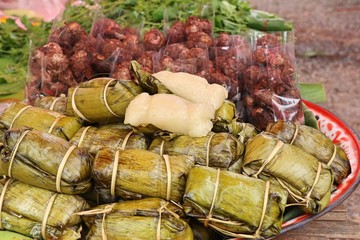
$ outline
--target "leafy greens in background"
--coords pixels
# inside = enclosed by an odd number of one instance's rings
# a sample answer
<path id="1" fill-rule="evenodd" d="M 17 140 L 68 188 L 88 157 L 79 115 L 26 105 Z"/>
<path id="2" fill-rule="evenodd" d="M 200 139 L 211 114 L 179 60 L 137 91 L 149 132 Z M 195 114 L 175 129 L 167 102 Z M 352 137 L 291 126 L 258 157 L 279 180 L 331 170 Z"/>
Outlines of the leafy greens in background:
<path id="1" fill-rule="evenodd" d="M 15 18 L 5 16 L 1 16 L 0 19 L 0 91 L 0 98 L 10 98 L 14 97 L 17 98 L 22 97 L 19 93 L 24 90 L 26 77 L 28 60 L 30 51 L 30 45 L 31 41 L 38 44 L 41 42 L 46 41 L 51 25 L 52 24 L 43 22 L 38 19 L 34 19 L 24 16 L 19 19 L 26 29 L 20 28 L 15 19 Z"/>
<path id="2" fill-rule="evenodd" d="M 165 30 L 175 21 L 180 20 L 185 21 L 188 17 L 193 15 L 208 19 L 213 22 L 214 29 L 214 33 L 225 32 L 232 34 L 241 32 L 245 32 L 250 29 L 262 31 L 291 31 L 293 27 L 291 23 L 271 13 L 253 9 L 247 1 L 229 0 L 199 0 L 195 1 L 191 0 L 106 0 L 99 1 L 89 0 L 84 0 L 79 4 L 72 4 L 73 0 L 67 3 L 61 20 L 69 22 L 76 21 L 82 25 L 87 31 L 90 31 L 93 20 L 100 15 L 116 20 L 122 26 L 126 25 L 137 26 L 143 30 L 154 28 Z M 38 46 L 47 41 L 48 36 L 51 28 L 55 22 L 46 22 L 25 15 L 20 19 L 26 29 L 19 28 L 14 19 L 0 16 L 0 98 L 23 98 L 23 92 L 25 84 L 29 54 L 32 47 L 31 42 L 33 46 Z M 326 100 L 325 91 L 322 84 L 312 85 L 300 83 L 300 87 L 303 98 L 315 102 L 322 102 Z"/>
<path id="3" fill-rule="evenodd" d="M 68 3 L 64 13 L 64 19 L 78 21 L 88 30 L 90 29 L 93 17 L 100 13 L 105 16 L 114 19 L 121 25 L 125 24 L 132 26 L 137 26 L 145 30 L 152 28 L 164 29 L 176 20 L 184 20 L 191 16 L 197 16 L 209 19 L 214 23 L 214 33 L 224 32 L 233 33 L 243 32 L 252 29 L 263 31 L 291 31 L 293 27 L 291 23 L 273 14 L 253 9 L 247 1 L 231 0 L 198 0 L 196 1 L 190 0 L 113 0 L 99 1 L 98 5 L 90 0 L 85 0 L 81 6 Z"/>

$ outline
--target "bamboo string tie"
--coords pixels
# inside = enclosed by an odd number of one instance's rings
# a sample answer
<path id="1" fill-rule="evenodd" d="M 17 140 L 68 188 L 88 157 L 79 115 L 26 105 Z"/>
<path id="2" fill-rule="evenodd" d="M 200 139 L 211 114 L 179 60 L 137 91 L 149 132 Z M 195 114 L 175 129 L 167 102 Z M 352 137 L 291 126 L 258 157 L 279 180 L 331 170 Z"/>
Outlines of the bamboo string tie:
<path id="1" fill-rule="evenodd" d="M 111 185 L 110 188 L 111 196 L 115 197 L 115 192 L 116 180 L 118 167 L 119 159 L 120 149 L 119 149 L 115 151 L 115 156 L 112 175 L 111 181 Z"/>
<path id="2" fill-rule="evenodd" d="M 56 193 L 54 193 L 49 200 L 46 207 L 44 215 L 42 220 L 41 229 L 41 234 L 43 239 L 47 239 L 46 236 L 46 228 L 48 220 L 48 218 L 50 214 L 52 207 L 58 194 Z"/>
<path id="3" fill-rule="evenodd" d="M 165 161 L 166 168 L 167 174 L 167 181 L 166 196 L 166 200 L 170 201 L 171 189 L 171 180 L 172 182 L 171 173 L 171 167 L 170 162 L 169 155 L 166 155 L 166 154 L 162 156 Z"/>
<path id="4" fill-rule="evenodd" d="M 336 156 L 337 152 L 337 148 L 335 144 L 333 144 L 334 149 L 333 152 L 333 153 L 330 159 L 327 164 L 327 166 L 329 166 L 330 167 L 334 160 Z"/>
<path id="5" fill-rule="evenodd" d="M 216 133 L 211 133 L 207 142 L 206 149 L 206 166 L 209 167 L 210 157 L 210 147 L 211 141 L 215 134 Z"/>
<path id="6" fill-rule="evenodd" d="M 161 202 L 161 205 L 159 209 L 157 210 L 159 215 L 157 229 L 157 233 L 156 238 L 157 240 L 161 240 L 161 226 L 162 214 L 165 210 L 170 214 L 176 218 L 179 219 L 180 217 L 179 215 L 167 208 L 167 204 L 168 206 L 169 202 Z"/>
<path id="7" fill-rule="evenodd" d="M 120 152 L 121 150 L 125 150 L 127 143 L 130 137 L 134 131 L 130 131 L 125 137 L 122 144 L 120 148 L 116 150 L 115 155 L 114 163 L 113 168 L 112 176 L 111 180 L 111 184 L 110 188 L 111 196 L 115 196 L 116 191 L 115 193 L 116 181 L 117 173 L 119 162 L 119 158 Z"/>
<path id="8" fill-rule="evenodd" d="M 267 158 L 263 163 L 261 167 L 259 169 L 253 176 L 253 177 L 257 178 L 258 176 L 263 170 L 272 159 L 273 161 L 273 159 L 277 153 L 282 147 L 284 144 L 283 142 L 279 140 L 276 144 L 274 148 Z"/>
<path id="9" fill-rule="evenodd" d="M 61 177 L 66 163 L 69 158 L 69 157 L 75 148 L 78 148 L 74 145 L 72 145 L 67 151 L 60 163 L 60 165 L 59 165 L 56 177 L 56 191 L 60 193 L 62 193 L 61 186 Z"/>
<path id="10" fill-rule="evenodd" d="M 19 147 L 22 141 L 27 133 L 31 131 L 29 130 L 27 130 L 23 132 L 22 133 L 18 139 L 13 149 L 12 149 L 9 165 L 8 171 L 8 175 L 11 179 L 12 175 L 12 169 L 14 160 Z"/>
<path id="11" fill-rule="evenodd" d="M 53 111 L 55 107 L 55 105 L 59 100 L 61 97 L 56 97 L 52 102 L 49 108 L 49 110 Z"/>
<path id="12" fill-rule="evenodd" d="M 121 150 L 125 150 L 127 144 L 131 136 L 134 132 L 133 130 L 129 132 L 128 132 L 124 139 L 120 148 Z M 115 144 L 118 145 L 118 144 L 119 143 Z"/>
<path id="13" fill-rule="evenodd" d="M 161 145 L 160 143 L 159 155 L 162 156 L 163 156 L 165 147 L 165 140 L 162 140 Z"/>
<path id="14" fill-rule="evenodd" d="M 211 206 L 208 214 L 204 222 L 204 226 L 207 227 L 208 227 L 208 224 L 212 217 L 212 214 L 216 199 L 218 190 L 219 183 L 220 177 L 220 170 L 218 167 L 217 171 L 216 176 L 215 186 L 212 199 Z"/>
<path id="15" fill-rule="evenodd" d="M 75 98 L 76 91 L 78 90 L 81 85 L 78 85 L 74 90 L 72 93 L 71 98 L 71 104 L 72 108 L 77 115 L 81 118 L 87 121 L 88 122 L 92 123 L 92 121 L 91 121 L 84 116 L 77 107 L 76 105 Z"/>
<path id="16" fill-rule="evenodd" d="M 103 92 L 103 97 L 104 103 L 107 109 L 110 113 L 116 117 L 122 118 L 121 117 L 121 116 L 115 113 L 110 107 L 107 101 L 106 94 L 107 96 L 107 90 L 109 86 L 112 82 L 117 81 L 116 79 L 113 79 L 109 81 L 108 82 L 105 86 Z"/>
<path id="17" fill-rule="evenodd" d="M 293 136 L 289 144 L 292 145 L 294 142 L 298 134 L 299 130 L 299 126 L 297 124 L 293 123 L 294 127 L 295 127 Z"/>
<path id="18" fill-rule="evenodd" d="M 92 215 L 103 214 L 101 229 L 102 235 L 102 240 L 108 240 L 106 233 L 105 219 L 107 214 L 111 213 L 115 205 L 115 203 L 107 205 L 102 209 L 93 209 L 80 212 L 75 213 L 75 215 L 83 216 Z"/>
<path id="19" fill-rule="evenodd" d="M 306 206 L 309 207 L 309 203 L 311 199 L 311 195 L 314 189 L 320 178 L 320 176 L 322 169 L 322 163 L 320 162 L 318 162 L 318 166 L 315 179 L 313 184 L 310 190 L 307 194 L 305 198 L 306 198 Z"/>
<path id="20" fill-rule="evenodd" d="M 264 194 L 264 198 L 260 220 L 259 225 L 257 229 L 253 235 L 247 234 L 239 234 L 224 230 L 212 224 L 209 224 L 209 226 L 223 234 L 233 237 L 238 238 L 257 239 L 261 238 L 261 229 L 264 222 L 264 219 L 266 215 L 266 211 L 268 203 L 268 200 L 270 192 L 270 182 L 266 181 Z M 242 225 L 242 223 L 231 221 L 222 221 L 224 220 L 211 219 L 211 221 L 223 223 L 233 225 Z"/>
<path id="21" fill-rule="evenodd" d="M 77 145 L 79 147 L 81 147 L 81 145 L 83 142 L 85 138 L 85 136 L 87 132 L 91 127 L 92 126 L 89 126 L 85 127 L 81 134 L 81 135 L 79 139 L 79 141 Z"/>
<path id="22" fill-rule="evenodd" d="M 25 110 L 26 110 L 32 107 L 33 106 L 27 105 L 29 106 L 26 106 L 23 108 L 18 112 L 17 113 L 14 117 L 9 127 L 10 130 L 13 126 L 16 120 L 21 114 L 25 112 Z"/>
<path id="23" fill-rule="evenodd" d="M 63 116 L 59 116 L 57 117 L 56 117 L 54 121 L 50 127 L 48 131 L 49 134 L 51 134 L 56 125 L 59 121 L 60 120 L 65 117 Z"/>
<path id="24" fill-rule="evenodd" d="M 14 179 L 9 178 L 5 183 L 2 190 L 0 197 L 0 229 L 3 229 L 2 222 L 2 209 L 5 197 L 5 194 L 8 187 L 13 181 Z"/>

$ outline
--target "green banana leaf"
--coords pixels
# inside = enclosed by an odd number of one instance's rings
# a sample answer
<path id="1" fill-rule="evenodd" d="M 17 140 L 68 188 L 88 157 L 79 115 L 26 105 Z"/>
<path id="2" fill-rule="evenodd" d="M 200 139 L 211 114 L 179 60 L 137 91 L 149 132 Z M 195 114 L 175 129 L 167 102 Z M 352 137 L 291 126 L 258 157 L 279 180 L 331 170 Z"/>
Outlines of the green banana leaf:
<path id="1" fill-rule="evenodd" d="M 153 140 L 150 145 L 149 150 L 158 154 L 181 155 L 190 155 L 195 157 L 195 163 L 199 165 L 217 167 L 225 169 L 229 169 L 231 165 L 238 161 L 244 152 L 244 145 L 235 137 L 231 134 L 227 133 L 211 133 L 203 137 L 191 137 L 187 135 L 180 135 L 168 140 L 161 137 L 158 137 Z"/>
<path id="2" fill-rule="evenodd" d="M 54 196 L 55 192 L 43 189 L 12 179 L 2 179 L 0 182 L 0 192 L 5 191 L 5 195 L 2 208 L 2 226 L 7 230 L 13 231 L 36 239 L 42 239 L 41 227 L 48 203 L 52 197 L 55 196 L 46 224 L 46 239 L 79 239 L 81 235 L 77 232 L 83 220 L 78 216 L 74 215 L 74 213 L 87 209 L 88 205 L 84 199 L 78 196 L 74 195 L 58 194 Z"/>
<path id="3" fill-rule="evenodd" d="M 157 198 L 144 198 L 146 199 L 120 202 L 112 204 L 98 206 L 88 211 L 77 213 L 83 216 L 84 221 L 90 230 L 85 239 L 92 240 L 100 240 L 104 239 L 104 234 L 108 239 L 115 240 L 149 239 L 193 240 L 193 234 L 191 229 L 187 223 L 179 217 L 184 217 L 183 211 L 178 206 L 164 200 Z M 101 232 L 105 229 L 104 233 Z"/>
<path id="4" fill-rule="evenodd" d="M 250 237 L 261 238 L 275 236 L 280 233 L 286 201 L 288 195 L 286 191 L 276 184 L 269 184 L 262 180 L 253 178 L 240 174 L 227 171 L 220 171 L 212 168 L 201 166 L 195 166 L 190 172 L 186 186 L 186 190 L 184 196 L 184 210 L 188 215 L 197 219 L 206 225 L 228 236 L 246 238 Z M 212 209 L 211 217 L 209 220 L 210 209 Z M 266 208 L 262 209 L 264 204 L 266 204 Z"/>
<path id="5" fill-rule="evenodd" d="M 329 166 L 332 170 L 334 174 L 334 183 L 338 185 L 347 177 L 351 170 L 349 159 L 348 159 L 344 150 L 340 146 L 333 143 L 330 138 L 329 138 L 319 130 L 305 125 L 296 125 L 290 122 L 278 121 L 277 123 L 269 124 L 266 131 L 276 135 L 279 139 L 286 143 L 292 142 L 292 146 L 293 145 L 312 155 L 325 164 L 329 164 L 329 161 L 331 161 Z M 332 158 L 335 150 L 336 152 Z"/>
<path id="6" fill-rule="evenodd" d="M 81 82 L 78 86 L 69 88 L 68 93 L 68 99 L 66 109 L 66 115 L 73 116 L 77 116 L 88 122 L 105 123 L 118 122 L 125 117 L 125 111 L 130 102 L 136 96 L 142 92 L 141 88 L 133 81 L 127 80 L 118 80 L 111 78 L 96 78 L 82 83 Z M 106 90 L 107 84 L 109 84 L 107 88 Z"/>
<path id="7" fill-rule="evenodd" d="M 123 144 L 125 148 L 134 148 L 147 149 L 149 146 L 149 141 L 147 137 L 143 134 L 138 132 L 133 132 L 131 126 L 119 123 L 117 124 L 113 123 L 113 124 L 102 125 L 97 127 L 95 126 L 82 127 L 69 141 L 71 143 L 78 146 L 86 149 L 91 154 L 95 156 L 100 149 L 104 147 L 115 148 L 113 149 L 122 147 Z"/>
<path id="8" fill-rule="evenodd" d="M 288 202 L 294 205 L 299 205 L 305 211 L 309 213 L 317 213 L 323 210 L 329 203 L 334 179 L 334 175 L 331 169 L 326 164 L 319 162 L 319 160 L 305 151 L 295 146 L 284 143 L 273 134 L 265 132 L 262 132 L 247 142 L 245 154 L 243 162 L 243 170 L 245 174 L 253 177 L 257 177 L 265 179 L 272 178 L 276 179 L 289 193 L 289 197 Z"/>
<path id="9" fill-rule="evenodd" d="M 91 182 L 91 159 L 86 151 L 76 147 L 65 140 L 59 137 L 43 132 L 26 128 L 13 128 L 6 131 L 3 144 L 0 148 L 0 174 L 4 176 L 8 176 L 44 189 L 61 192 L 68 194 L 79 194 L 87 191 L 92 187 Z M 64 162 L 64 166 L 61 172 L 58 171 L 62 162 Z M 13 156 L 13 152 L 17 153 Z"/>
<path id="10" fill-rule="evenodd" d="M 66 116 L 60 113 L 50 110 L 36 107 L 20 102 L 14 101 L 14 103 L 7 108 L 0 116 L 0 123 L 8 129 L 10 128 L 23 127 L 30 127 L 36 130 L 47 132 L 49 132 L 55 136 L 68 140 L 82 127 L 82 122 L 80 118 L 74 117 Z"/>
<path id="11" fill-rule="evenodd" d="M 114 194 L 124 199 L 137 199 L 147 197 L 159 197 L 165 199 L 169 196 L 169 199 L 177 202 L 181 202 L 183 194 L 185 190 L 185 186 L 188 173 L 195 163 L 193 156 L 185 155 L 173 156 L 169 156 L 168 165 L 165 160 L 165 157 L 147 150 L 141 149 L 133 149 L 117 150 L 109 148 L 101 148 L 98 152 L 94 160 L 92 174 L 95 181 L 98 185 L 111 190 L 112 179 L 115 178 Z M 115 175 L 113 176 L 115 158 L 118 153 L 118 164 Z"/>
<path id="12" fill-rule="evenodd" d="M 320 83 L 310 83 L 300 82 L 299 84 L 300 92 L 303 100 L 304 99 L 314 103 L 322 103 L 326 102 L 327 98 L 325 89 L 324 84 Z"/>
<path id="13" fill-rule="evenodd" d="M 15 233 L 16 232 L 6 231 L 0 231 L 0 239 L 5 240 L 33 240 L 33 238 L 28 237 L 21 234 Z"/>
<path id="14" fill-rule="evenodd" d="M 57 97 L 51 96 L 40 96 L 36 98 L 35 97 L 34 104 L 32 104 L 36 107 L 52 110 L 59 113 L 64 114 L 65 114 L 66 110 L 67 99 L 69 99 L 65 96 L 61 96 Z"/>

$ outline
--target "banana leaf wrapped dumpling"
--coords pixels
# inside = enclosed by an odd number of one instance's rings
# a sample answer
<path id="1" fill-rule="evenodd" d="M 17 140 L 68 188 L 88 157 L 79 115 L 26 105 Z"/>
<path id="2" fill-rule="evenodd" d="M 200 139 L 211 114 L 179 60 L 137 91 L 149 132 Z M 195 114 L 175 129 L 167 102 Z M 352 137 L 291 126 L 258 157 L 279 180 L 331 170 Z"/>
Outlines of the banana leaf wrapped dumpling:
<path id="1" fill-rule="evenodd" d="M 47 132 L 59 137 L 69 140 L 82 126 L 82 122 L 80 118 L 67 116 L 63 114 L 50 110 L 32 106 L 19 102 L 15 102 L 7 108 L 0 116 L 0 125 L 2 125 L 8 129 L 13 128 L 24 127 L 24 126 L 32 128 L 36 130 Z"/>
<path id="2" fill-rule="evenodd" d="M 345 152 L 341 146 L 333 143 L 330 138 L 329 138 L 317 129 L 304 125 L 297 125 L 291 122 L 285 121 L 280 121 L 268 125 L 266 131 L 274 134 L 280 139 L 284 142 L 291 144 L 300 148 L 309 153 L 315 157 L 322 162 L 328 165 L 333 170 L 334 174 L 334 183 L 338 185 L 347 177 L 351 170 L 349 159 L 347 157 Z"/>
<path id="3" fill-rule="evenodd" d="M 97 127 L 93 126 L 89 126 L 81 128 L 70 140 L 69 142 L 80 147 L 87 149 L 88 152 L 93 155 L 96 155 L 97 151 L 104 147 L 116 148 L 123 147 L 123 149 L 128 148 L 134 148 L 147 149 L 149 145 L 149 141 L 145 135 L 138 132 L 134 132 L 130 126 L 118 123 L 120 124 L 112 124 L 102 125 Z"/>
<path id="4" fill-rule="evenodd" d="M 65 114 L 66 110 L 67 99 L 69 99 L 64 95 L 62 95 L 58 97 L 50 96 L 40 96 L 36 98 L 33 105 L 36 107 L 47 109 L 64 114 Z"/>
<path id="5" fill-rule="evenodd" d="M 0 174 L 22 181 L 41 188 L 68 194 L 77 194 L 87 192 L 92 186 L 91 181 L 91 160 L 90 156 L 85 150 L 78 148 L 62 138 L 43 132 L 26 128 L 14 128 L 5 132 L 4 145 L 0 147 Z"/>
<path id="6" fill-rule="evenodd" d="M 184 192 L 188 173 L 195 163 L 193 156 L 185 155 L 174 156 L 160 155 L 144 149 L 127 149 L 123 150 L 119 149 L 101 148 L 95 157 L 93 165 L 93 178 L 98 185 L 105 187 L 111 190 L 111 195 L 120 197 L 124 199 L 138 199 L 146 197 L 158 197 L 177 202 L 181 201 Z"/>
<path id="7" fill-rule="evenodd" d="M 125 111 L 129 104 L 134 98 L 136 96 L 142 92 L 142 90 L 134 81 L 128 80 L 119 80 L 112 78 L 97 78 L 81 83 L 75 87 L 68 88 L 68 98 L 66 108 L 66 115 L 73 116 L 77 116 L 88 122 L 101 123 L 106 123 L 117 122 L 125 117 Z"/>
<path id="8" fill-rule="evenodd" d="M 248 175 L 255 178 L 259 177 L 264 179 L 273 178 L 289 192 L 289 202 L 294 205 L 299 205 L 305 211 L 309 213 L 317 213 L 323 210 L 329 203 L 333 184 L 334 176 L 332 170 L 325 164 L 320 161 L 310 154 L 295 146 L 284 143 L 273 134 L 262 132 L 247 142 L 243 163 L 243 172 Z"/>
<path id="9" fill-rule="evenodd" d="M 91 229 L 85 239 L 92 240 L 97 240 L 108 239 L 115 240 L 150 239 L 193 240 L 193 235 L 192 230 L 186 222 L 180 218 L 185 215 L 180 207 L 164 200 L 159 198 L 146 198 L 144 199 L 120 202 L 111 204 L 98 206 L 88 211 L 77 213 L 82 216 L 86 224 Z"/>
<path id="10" fill-rule="evenodd" d="M 169 139 L 160 137 L 155 138 L 148 149 L 161 155 L 165 154 L 172 155 L 191 155 L 195 157 L 195 163 L 200 165 L 228 169 L 231 165 L 237 161 L 241 161 L 240 157 L 241 157 L 244 151 L 244 145 L 236 137 L 229 133 L 214 133 L 212 132 L 203 137 L 193 137 L 186 135 L 178 135 L 172 138 L 170 136 Z"/>
<path id="11" fill-rule="evenodd" d="M 89 207 L 86 201 L 82 198 L 76 195 L 59 194 L 48 190 L 43 189 L 12 179 L 2 179 L 0 182 L 0 191 L 3 196 L 3 200 L 1 203 L 1 227 L 8 230 L 20 233 L 35 239 L 56 239 L 71 240 L 80 239 L 80 234 L 82 218 L 73 214 L 84 210 Z"/>
<path id="12" fill-rule="evenodd" d="M 191 170 L 189 174 L 184 197 L 184 210 L 188 216 L 196 218 L 208 226 L 223 234 L 233 237 L 250 238 L 270 237 L 280 234 L 288 193 L 281 186 L 240 174 L 227 171 L 222 171 L 207 167 L 201 166 L 196 166 Z"/>

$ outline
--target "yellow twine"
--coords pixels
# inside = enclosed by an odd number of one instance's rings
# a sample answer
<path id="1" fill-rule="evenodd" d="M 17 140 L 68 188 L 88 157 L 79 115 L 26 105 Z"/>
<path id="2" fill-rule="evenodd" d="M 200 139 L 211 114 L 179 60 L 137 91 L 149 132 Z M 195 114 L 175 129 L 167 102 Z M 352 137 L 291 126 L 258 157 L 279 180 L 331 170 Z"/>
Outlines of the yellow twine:
<path id="1" fill-rule="evenodd" d="M 322 164 L 323 163 L 319 162 L 318 163 L 317 173 L 313 184 L 309 192 L 307 193 L 306 198 L 306 204 L 308 208 L 308 205 L 311 199 L 311 195 L 314 189 L 320 178 L 320 176 L 322 168 Z"/>

